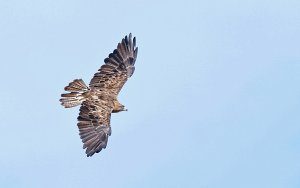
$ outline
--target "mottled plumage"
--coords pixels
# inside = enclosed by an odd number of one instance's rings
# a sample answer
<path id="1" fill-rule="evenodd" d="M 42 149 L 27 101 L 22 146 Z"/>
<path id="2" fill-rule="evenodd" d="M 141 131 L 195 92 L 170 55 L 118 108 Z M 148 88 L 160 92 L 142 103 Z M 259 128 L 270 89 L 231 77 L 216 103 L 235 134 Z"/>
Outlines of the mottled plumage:
<path id="1" fill-rule="evenodd" d="M 132 35 L 130 34 L 120 42 L 115 50 L 104 60 L 105 64 L 95 73 L 88 88 L 82 79 L 76 79 L 63 89 L 69 92 L 61 95 L 60 103 L 66 108 L 70 108 L 81 104 L 80 111 L 78 118 L 78 124 L 80 138 L 82 139 L 84 149 L 86 149 L 86 153 L 88 157 L 99 152 L 104 148 L 106 148 L 108 138 L 111 134 L 110 119 L 112 113 L 114 113 L 126 110 L 124 106 L 117 100 L 117 96 L 123 86 L 129 77 L 131 77 L 135 69 L 134 65 L 137 57 L 138 48 L 136 46 L 136 41 L 135 36 L 132 40 Z"/>

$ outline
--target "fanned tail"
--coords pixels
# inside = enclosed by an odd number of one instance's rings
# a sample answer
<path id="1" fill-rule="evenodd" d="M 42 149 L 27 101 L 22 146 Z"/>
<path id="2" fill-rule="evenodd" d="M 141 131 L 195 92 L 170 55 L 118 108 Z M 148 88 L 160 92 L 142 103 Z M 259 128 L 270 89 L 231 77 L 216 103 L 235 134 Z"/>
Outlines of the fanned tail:
<path id="1" fill-rule="evenodd" d="M 61 105 L 65 107 L 65 108 L 69 108 L 74 107 L 81 104 L 84 100 L 85 101 L 89 94 L 90 89 L 88 88 L 82 79 L 75 79 L 75 80 L 69 83 L 69 85 L 64 88 L 65 91 L 69 91 L 71 93 L 67 93 L 61 94 L 61 100 L 60 98 Z"/>

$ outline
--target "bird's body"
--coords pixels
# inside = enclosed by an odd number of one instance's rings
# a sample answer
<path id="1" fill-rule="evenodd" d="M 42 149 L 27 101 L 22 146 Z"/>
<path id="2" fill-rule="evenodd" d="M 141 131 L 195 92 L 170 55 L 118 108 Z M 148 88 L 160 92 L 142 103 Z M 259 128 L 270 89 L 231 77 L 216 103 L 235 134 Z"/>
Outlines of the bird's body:
<path id="1" fill-rule="evenodd" d="M 136 60 L 138 49 L 135 45 L 135 37 L 132 41 L 131 33 L 129 36 L 124 38 L 114 51 L 103 61 L 105 62 L 94 76 L 91 81 L 88 87 L 82 79 L 76 79 L 67 86 L 64 89 L 70 93 L 61 94 L 60 102 L 64 107 L 69 108 L 79 105 L 81 105 L 78 120 L 79 133 L 83 143 L 83 147 L 86 151 L 87 156 L 91 156 L 95 153 L 100 152 L 107 144 L 108 138 L 111 134 L 110 120 L 111 114 L 122 111 L 126 111 L 125 106 L 120 103 L 117 99 L 117 97 L 121 89 L 129 77 L 131 77 L 135 69 L 134 65 Z"/>

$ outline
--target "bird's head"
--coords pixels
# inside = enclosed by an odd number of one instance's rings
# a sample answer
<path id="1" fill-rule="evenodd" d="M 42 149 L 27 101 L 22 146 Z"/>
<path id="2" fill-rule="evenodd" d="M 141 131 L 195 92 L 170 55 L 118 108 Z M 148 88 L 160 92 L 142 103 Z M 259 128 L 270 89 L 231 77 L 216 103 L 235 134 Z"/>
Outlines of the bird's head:
<path id="1" fill-rule="evenodd" d="M 118 102 L 116 102 L 115 101 L 114 106 L 112 113 L 115 113 L 123 111 L 128 111 L 128 109 L 123 105 Z"/>

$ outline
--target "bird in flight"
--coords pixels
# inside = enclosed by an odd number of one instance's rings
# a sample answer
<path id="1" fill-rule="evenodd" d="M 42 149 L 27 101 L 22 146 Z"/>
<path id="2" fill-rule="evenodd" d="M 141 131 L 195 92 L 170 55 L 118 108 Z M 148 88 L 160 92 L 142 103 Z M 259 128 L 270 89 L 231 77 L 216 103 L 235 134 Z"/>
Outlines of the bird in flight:
<path id="1" fill-rule="evenodd" d="M 106 148 L 108 138 L 111 134 L 111 128 L 110 123 L 111 113 L 115 113 L 128 110 L 118 101 L 117 97 L 124 84 L 132 75 L 135 69 L 134 65 L 137 57 L 138 49 L 136 46 L 136 38 L 132 38 L 131 32 L 128 36 L 125 36 L 120 43 L 118 43 L 117 48 L 103 61 L 105 62 L 95 74 L 90 82 L 88 87 L 82 79 L 76 79 L 69 83 L 70 84 L 63 89 L 69 93 L 61 94 L 61 98 L 60 101 L 62 106 L 69 108 L 81 105 L 77 125 L 79 129 L 79 134 L 83 144 L 83 149 L 86 149 L 87 158 L 99 152 L 104 148 Z"/>

